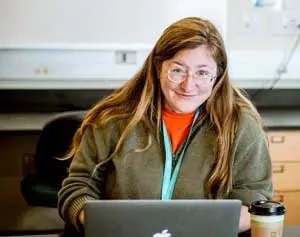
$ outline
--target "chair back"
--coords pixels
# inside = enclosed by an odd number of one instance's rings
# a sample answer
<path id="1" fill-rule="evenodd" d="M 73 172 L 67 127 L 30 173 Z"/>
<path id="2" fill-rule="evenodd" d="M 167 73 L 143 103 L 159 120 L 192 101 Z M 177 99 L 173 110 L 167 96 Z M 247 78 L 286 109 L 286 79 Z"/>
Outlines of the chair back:
<path id="1" fill-rule="evenodd" d="M 75 133 L 81 124 L 85 113 L 84 111 L 77 111 L 75 112 L 66 112 L 59 114 L 50 120 L 44 127 L 41 133 L 36 146 L 35 161 L 36 175 L 41 178 L 48 178 L 56 182 L 61 182 L 67 175 L 67 171 L 71 161 L 71 159 L 65 160 L 58 159 L 63 157 L 70 148 Z"/>

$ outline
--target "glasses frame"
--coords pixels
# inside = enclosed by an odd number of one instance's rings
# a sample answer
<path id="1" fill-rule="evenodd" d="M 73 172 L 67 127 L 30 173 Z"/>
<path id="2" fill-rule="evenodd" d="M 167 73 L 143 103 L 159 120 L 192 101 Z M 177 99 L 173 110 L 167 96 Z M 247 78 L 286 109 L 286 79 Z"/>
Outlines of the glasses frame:
<path id="1" fill-rule="evenodd" d="M 171 70 L 174 69 L 174 65 L 172 65 L 168 67 L 167 72 L 167 76 L 168 80 L 174 83 L 179 84 L 186 80 L 189 76 L 191 76 L 193 80 L 194 83 L 198 85 L 210 85 L 217 77 L 217 75 L 213 75 L 211 72 L 204 70 L 202 70 L 209 74 L 210 74 L 210 78 L 207 83 L 202 83 L 205 81 L 200 81 L 200 82 L 194 79 L 195 77 L 195 73 L 193 73 L 192 75 L 191 70 L 189 70 L 183 66 L 178 66 L 178 68 L 181 67 L 185 69 L 186 75 L 182 78 L 183 79 L 179 81 L 173 80 L 171 74 Z"/>

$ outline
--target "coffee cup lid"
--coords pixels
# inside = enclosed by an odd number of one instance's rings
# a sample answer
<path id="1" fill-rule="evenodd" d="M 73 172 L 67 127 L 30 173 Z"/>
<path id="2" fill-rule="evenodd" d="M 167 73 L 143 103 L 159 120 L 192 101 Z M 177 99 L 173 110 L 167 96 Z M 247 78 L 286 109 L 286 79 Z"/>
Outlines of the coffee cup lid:
<path id="1" fill-rule="evenodd" d="M 262 200 L 258 201 L 252 202 L 248 212 L 254 215 L 271 216 L 281 215 L 285 214 L 286 210 L 283 204 L 279 202 L 272 201 L 266 200 Z"/>

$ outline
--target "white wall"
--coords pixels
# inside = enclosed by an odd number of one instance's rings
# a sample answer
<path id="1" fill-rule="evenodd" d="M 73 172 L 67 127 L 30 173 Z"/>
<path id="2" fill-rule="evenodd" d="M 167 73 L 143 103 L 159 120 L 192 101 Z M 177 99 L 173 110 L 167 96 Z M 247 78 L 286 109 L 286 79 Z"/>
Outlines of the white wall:
<path id="1" fill-rule="evenodd" d="M 246 78 L 250 83 L 256 80 L 260 80 L 264 88 L 272 88 L 274 81 L 278 79 L 277 70 L 286 66 L 286 72 L 282 74 L 275 87 L 280 88 L 299 88 L 300 84 L 300 11 L 300 0 L 278 0 L 258 1 L 261 2 L 273 2 L 275 5 L 267 5 L 263 7 L 253 7 L 253 0 L 227 0 L 226 26 L 226 40 L 230 58 L 231 70 L 231 78 Z"/>
<path id="2" fill-rule="evenodd" d="M 229 58 L 230 75 L 241 87 L 270 88 L 276 78 L 275 73 L 279 64 L 286 59 L 294 42 L 297 31 L 275 34 L 282 22 L 283 16 L 269 9 L 254 9 L 251 4 L 252 0 L 183 0 L 71 0 L 0 0 L 0 88 L 41 88 L 64 87 L 75 88 L 84 86 L 88 88 L 103 87 L 115 88 L 132 76 L 139 68 L 153 44 L 166 26 L 184 16 L 201 16 L 209 19 L 217 25 L 224 37 L 227 46 Z M 286 72 L 275 87 L 282 88 L 300 88 L 300 54 L 298 49 L 292 56 Z M 126 50 L 134 50 L 136 54 L 136 64 L 116 64 L 116 53 L 117 49 Z M 288 2 L 296 7 L 284 11 L 287 17 L 295 17 L 300 22 L 300 5 L 297 0 L 273 0 L 280 2 Z M 62 84 L 57 82 L 63 78 Z M 245 27 L 249 22 L 250 28 Z M 16 46 L 22 50 L 15 50 Z M 7 52 L 7 48 L 13 49 Z"/>
<path id="3" fill-rule="evenodd" d="M 274 6 L 256 7 L 252 5 L 253 0 L 227 0 L 227 10 L 226 19 L 227 29 L 226 29 L 228 48 L 236 50 L 273 50 L 282 51 L 290 49 L 295 40 L 296 35 L 300 33 L 300 28 L 296 29 L 295 25 L 300 25 L 300 0 L 269 0 L 269 2 L 275 2 Z"/>
<path id="4" fill-rule="evenodd" d="M 173 21 L 185 16 L 192 15 L 206 17 L 213 21 L 220 29 L 223 32 L 225 28 L 225 23 L 226 1 L 222 0 L 153 0 L 149 1 L 143 0 L 25 0 L 0 0 L 0 45 L 20 45 L 27 44 L 31 45 L 40 44 L 63 44 L 67 43 L 82 44 L 90 43 L 95 44 L 110 43 L 141 43 L 145 44 L 154 42 L 165 27 Z"/>

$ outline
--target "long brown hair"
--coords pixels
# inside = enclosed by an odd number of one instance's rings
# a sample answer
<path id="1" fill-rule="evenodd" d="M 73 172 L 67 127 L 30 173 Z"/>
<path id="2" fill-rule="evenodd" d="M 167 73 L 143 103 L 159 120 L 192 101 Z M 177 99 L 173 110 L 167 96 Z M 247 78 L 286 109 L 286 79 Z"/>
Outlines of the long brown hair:
<path id="1" fill-rule="evenodd" d="M 169 26 L 163 33 L 148 56 L 139 72 L 125 84 L 106 98 L 98 102 L 87 114 L 81 126 L 77 131 L 74 137 L 72 148 L 66 157 L 67 159 L 75 156 L 79 149 L 79 145 L 84 132 L 88 126 L 97 127 L 103 127 L 109 122 L 115 119 L 127 119 L 128 122 L 119 139 L 113 153 L 108 159 L 120 151 L 126 137 L 131 130 L 140 122 L 144 123 L 148 129 L 148 134 L 149 142 L 146 148 L 151 144 L 151 135 L 154 129 L 156 138 L 160 140 L 162 97 L 162 92 L 160 87 L 159 78 L 162 62 L 172 58 L 182 49 L 192 49 L 204 44 L 210 51 L 212 56 L 217 64 L 218 71 L 212 94 L 205 104 L 205 110 L 209 115 L 212 124 L 215 128 L 217 132 L 217 150 L 215 162 L 207 179 L 205 186 L 207 198 L 223 198 L 227 196 L 232 186 L 232 174 L 230 160 L 230 156 L 240 116 L 241 107 L 246 107 L 253 111 L 253 115 L 259 120 L 258 114 L 250 102 L 229 80 L 226 50 L 221 36 L 216 27 L 209 21 L 195 17 L 189 17 L 180 20 Z"/>

